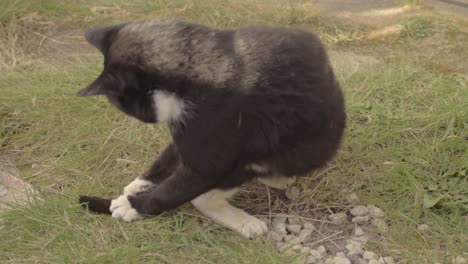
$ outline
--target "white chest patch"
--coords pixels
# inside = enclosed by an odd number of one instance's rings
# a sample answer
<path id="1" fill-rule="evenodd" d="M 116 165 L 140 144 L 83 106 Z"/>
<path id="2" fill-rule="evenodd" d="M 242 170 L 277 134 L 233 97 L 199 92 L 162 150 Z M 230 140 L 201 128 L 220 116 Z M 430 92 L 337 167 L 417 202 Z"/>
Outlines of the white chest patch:
<path id="1" fill-rule="evenodd" d="M 158 122 L 166 122 L 183 121 L 185 115 L 187 111 L 187 103 L 180 98 L 173 94 L 163 91 L 155 91 L 153 94 L 153 98 L 156 111 L 156 114 Z"/>
<path id="2" fill-rule="evenodd" d="M 252 163 L 245 166 L 246 169 L 251 170 L 258 173 L 265 173 L 269 172 L 269 169 L 265 166 L 260 164 Z"/>

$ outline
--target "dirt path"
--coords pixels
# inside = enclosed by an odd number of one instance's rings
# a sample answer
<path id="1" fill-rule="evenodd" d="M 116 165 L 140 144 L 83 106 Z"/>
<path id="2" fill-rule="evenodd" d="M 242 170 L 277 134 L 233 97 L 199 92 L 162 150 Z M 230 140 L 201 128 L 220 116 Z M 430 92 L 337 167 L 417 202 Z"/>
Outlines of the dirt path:
<path id="1" fill-rule="evenodd" d="M 424 4 L 435 9 L 441 13 L 443 13 L 447 15 L 455 16 L 459 19 L 463 20 L 468 21 L 468 0 L 425 0 L 426 1 Z"/>
<path id="2" fill-rule="evenodd" d="M 393 21 L 409 10 L 410 5 L 403 5 L 401 0 L 355 0 L 351 1 L 347 0 L 312 0 L 312 3 L 324 12 L 340 17 L 344 17 L 359 22 L 370 25 L 377 25 L 394 20 Z M 468 21 L 468 0 L 426 0 L 418 2 L 422 7 L 432 9 L 442 14 L 453 16 L 459 19 Z"/>
<path id="3" fill-rule="evenodd" d="M 346 23 L 347 22 L 367 28 L 365 33 L 368 39 L 376 41 L 375 45 L 367 45 L 365 49 L 359 49 L 350 53 L 348 49 L 331 52 L 332 61 L 339 67 L 355 67 L 361 65 L 375 64 L 386 56 L 409 58 L 413 61 L 420 61 L 422 66 L 427 69 L 447 73 L 457 73 L 468 74 L 468 60 L 465 59 L 468 55 L 465 47 L 468 45 L 468 31 L 466 27 L 455 30 L 448 29 L 450 23 L 452 27 L 468 23 L 468 0 L 429 0 L 419 1 L 419 5 L 404 5 L 400 0 L 313 0 L 312 2 L 321 14 L 331 17 L 335 17 Z M 405 30 L 404 25 L 413 26 L 411 34 L 417 35 L 418 40 L 404 47 L 392 44 L 398 43 L 400 34 Z M 365 50 L 367 54 L 359 54 Z M 419 34 L 427 34 L 427 36 L 422 36 Z"/>
<path id="4" fill-rule="evenodd" d="M 31 194 L 32 196 L 34 192 L 32 185 L 20 179 L 13 175 L 19 175 L 19 173 L 10 161 L 8 157 L 0 156 L 0 212 L 9 209 L 8 203 L 27 203 Z"/>

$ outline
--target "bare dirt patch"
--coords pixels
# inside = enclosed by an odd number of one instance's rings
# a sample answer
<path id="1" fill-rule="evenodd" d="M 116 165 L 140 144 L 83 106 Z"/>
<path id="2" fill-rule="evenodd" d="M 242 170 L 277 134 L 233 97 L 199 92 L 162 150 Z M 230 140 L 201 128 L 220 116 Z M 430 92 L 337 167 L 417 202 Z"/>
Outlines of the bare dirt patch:
<path id="1" fill-rule="evenodd" d="M 10 208 L 9 204 L 16 204 L 14 203 L 22 204 L 26 203 L 34 196 L 35 191 L 32 185 L 24 181 L 17 177 L 19 173 L 6 156 L 1 156 L 0 159 L 0 212 L 7 210 Z"/>
<path id="2" fill-rule="evenodd" d="M 354 51 L 336 50 L 331 50 L 329 53 L 331 63 L 335 69 L 345 70 L 349 70 L 354 71 L 361 67 L 369 67 L 383 63 L 379 59 L 374 56 L 365 54 L 358 53 Z"/>
<path id="3" fill-rule="evenodd" d="M 418 58 L 423 61 L 426 67 L 432 70 L 445 73 L 455 72 L 459 72 L 463 74 L 468 74 L 468 51 L 465 49 L 468 44 L 468 32 L 458 31 L 437 32 L 433 37 L 422 41 L 418 48 L 419 50 L 428 52 L 421 52 L 418 54 Z"/>

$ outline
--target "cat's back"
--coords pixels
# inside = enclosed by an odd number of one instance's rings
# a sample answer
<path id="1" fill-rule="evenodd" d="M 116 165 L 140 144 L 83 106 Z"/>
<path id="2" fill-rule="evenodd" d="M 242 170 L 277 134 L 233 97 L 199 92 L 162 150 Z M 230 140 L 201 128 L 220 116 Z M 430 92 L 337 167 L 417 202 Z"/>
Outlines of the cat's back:
<path id="1" fill-rule="evenodd" d="M 294 59 L 307 60 L 309 55 L 315 57 L 315 62 L 319 64 L 328 64 L 325 48 L 320 40 L 314 33 L 294 28 L 289 28 L 277 26 L 250 26 L 236 30 L 234 36 L 234 46 L 238 54 L 244 57 L 261 60 L 266 64 L 272 61 L 280 62 Z"/>
<path id="2" fill-rule="evenodd" d="M 331 68 L 326 50 L 319 38 L 313 33 L 298 29 L 273 26 L 250 26 L 236 30 L 233 39 L 235 51 L 242 60 L 245 68 L 245 77 L 249 80 L 246 84 L 248 90 L 259 92 L 266 89 L 267 91 L 291 89 L 303 92 L 307 91 L 326 95 L 325 94 L 339 88 L 335 85 L 333 72 Z"/>

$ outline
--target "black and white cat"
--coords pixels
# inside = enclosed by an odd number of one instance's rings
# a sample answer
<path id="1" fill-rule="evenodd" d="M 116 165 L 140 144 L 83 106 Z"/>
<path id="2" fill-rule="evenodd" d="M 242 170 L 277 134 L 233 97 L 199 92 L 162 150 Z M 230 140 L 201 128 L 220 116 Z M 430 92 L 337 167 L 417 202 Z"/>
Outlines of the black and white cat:
<path id="1" fill-rule="evenodd" d="M 262 221 L 231 205 L 227 201 L 245 181 L 257 178 L 265 184 L 277 188 L 284 188 L 295 179 L 325 165 L 335 154 L 340 144 L 346 120 L 342 92 L 335 78 L 324 47 L 315 35 L 301 30 L 266 26 L 254 26 L 231 30 L 220 30 L 176 20 L 161 20 L 91 28 L 85 34 L 88 41 L 102 52 L 104 59 L 104 69 L 94 82 L 78 93 L 82 96 L 105 95 L 112 104 L 127 114 L 147 123 L 165 122 L 169 125 L 173 140 L 149 169 L 123 189 L 123 195 L 113 200 L 84 196 L 80 196 L 80 202 L 87 205 L 91 211 L 111 214 L 115 218 L 131 221 L 146 215 L 156 215 L 190 201 L 199 210 L 207 216 L 249 238 L 263 234 L 268 228 Z"/>

